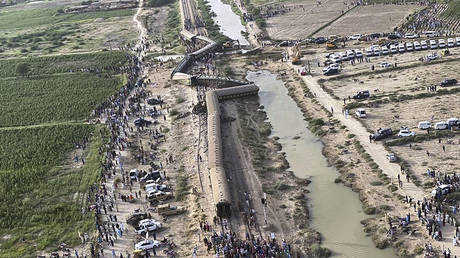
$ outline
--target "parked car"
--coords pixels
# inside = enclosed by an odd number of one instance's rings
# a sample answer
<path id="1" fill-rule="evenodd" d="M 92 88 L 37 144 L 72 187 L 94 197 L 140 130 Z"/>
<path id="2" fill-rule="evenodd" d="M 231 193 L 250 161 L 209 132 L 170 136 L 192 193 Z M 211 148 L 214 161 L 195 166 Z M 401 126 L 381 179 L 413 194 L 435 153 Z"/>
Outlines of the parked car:
<path id="1" fill-rule="evenodd" d="M 405 45 L 403 44 L 399 44 L 398 47 L 398 51 L 401 53 L 405 52 L 406 48 L 405 50 Z"/>
<path id="2" fill-rule="evenodd" d="M 443 39 L 439 39 L 438 42 L 439 48 L 445 48 L 446 46 L 445 40 Z"/>
<path id="3" fill-rule="evenodd" d="M 381 140 L 392 136 L 393 133 L 391 128 L 379 128 L 371 137 L 372 139 L 377 140 Z"/>
<path id="4" fill-rule="evenodd" d="M 405 36 L 405 38 L 410 39 L 418 38 L 419 36 L 417 34 L 413 33 L 406 33 Z"/>
<path id="5" fill-rule="evenodd" d="M 327 42 L 327 38 L 323 37 L 317 37 L 319 38 L 315 38 L 313 41 L 314 43 L 319 44 L 323 44 Z"/>
<path id="6" fill-rule="evenodd" d="M 332 75 L 337 74 L 339 73 L 339 69 L 335 68 L 330 68 L 328 69 L 324 72 L 322 73 L 325 75 Z"/>
<path id="7" fill-rule="evenodd" d="M 359 40 L 359 37 L 360 39 L 362 35 L 360 34 L 355 34 L 349 37 L 350 40 Z"/>
<path id="8" fill-rule="evenodd" d="M 383 68 L 388 68 L 392 67 L 392 64 L 388 62 L 383 62 L 379 65 Z"/>
<path id="9" fill-rule="evenodd" d="M 135 227 L 135 232 L 138 234 L 145 234 L 148 232 L 155 231 L 162 228 L 161 223 L 156 221 L 152 219 L 146 219 L 148 220 L 143 220 L 140 222 L 138 227 Z"/>
<path id="10" fill-rule="evenodd" d="M 414 136 L 417 134 L 414 132 L 410 131 L 410 129 L 406 127 L 402 127 L 399 132 L 398 135 L 400 137 L 407 137 Z"/>
<path id="11" fill-rule="evenodd" d="M 401 37 L 402 36 L 398 33 L 391 33 L 393 34 L 389 34 L 387 38 L 391 40 L 400 39 Z"/>
<path id="12" fill-rule="evenodd" d="M 432 61 L 438 59 L 438 57 L 437 53 L 433 53 L 431 54 L 426 56 L 426 58 L 428 61 Z"/>
<path id="13" fill-rule="evenodd" d="M 359 57 L 363 57 L 363 52 L 360 50 L 355 50 L 355 56 L 359 58 Z"/>
<path id="14" fill-rule="evenodd" d="M 418 123 L 418 128 L 423 130 L 427 130 L 427 129 L 431 128 L 431 122 L 427 121 L 422 121 Z"/>
<path id="15" fill-rule="evenodd" d="M 161 99 L 153 98 L 149 98 L 148 100 L 147 98 L 147 103 L 150 105 L 159 105 L 164 103 L 165 102 Z"/>
<path id="16" fill-rule="evenodd" d="M 360 91 L 356 93 L 356 94 L 351 97 L 354 99 L 360 99 L 369 98 L 370 96 L 370 94 L 368 90 L 364 90 L 366 91 Z"/>
<path id="17" fill-rule="evenodd" d="M 390 48 L 390 52 L 393 54 L 398 53 L 398 46 L 396 45 L 391 45 Z"/>
<path id="18" fill-rule="evenodd" d="M 395 162 L 399 159 L 397 157 L 394 153 L 390 153 L 386 155 L 388 160 L 391 162 Z"/>
<path id="19" fill-rule="evenodd" d="M 355 113 L 358 118 L 363 118 L 367 117 L 367 115 L 365 109 L 361 108 L 358 108 Z"/>
<path id="20" fill-rule="evenodd" d="M 443 130 L 448 129 L 448 125 L 447 122 L 446 122 L 442 121 L 444 122 L 439 122 L 435 124 L 434 128 L 437 130 Z"/>
<path id="21" fill-rule="evenodd" d="M 139 250 L 150 250 L 154 248 L 158 248 L 160 246 L 160 242 L 156 240 L 146 240 L 139 242 L 136 245 L 135 243 L 135 248 Z"/>
<path id="22" fill-rule="evenodd" d="M 414 50 L 413 45 L 411 42 L 407 42 L 406 45 L 406 50 L 409 51 L 413 51 Z"/>
<path id="23" fill-rule="evenodd" d="M 135 120 L 134 121 L 134 125 L 139 127 L 140 126 L 148 126 L 152 124 L 152 122 L 144 119 L 143 118 L 139 118 Z"/>
<path id="24" fill-rule="evenodd" d="M 440 84 L 441 87 L 443 87 L 455 85 L 458 83 L 456 79 L 447 79 L 443 80 Z"/>
<path id="25" fill-rule="evenodd" d="M 389 54 L 389 50 L 386 46 L 382 46 L 381 50 L 381 54 L 384 55 L 388 55 Z"/>
<path id="26" fill-rule="evenodd" d="M 365 53 L 366 57 L 370 57 L 373 56 L 373 49 L 369 48 L 367 48 L 366 50 L 365 48 Z"/>
<path id="27" fill-rule="evenodd" d="M 441 195 L 445 195 L 453 191 L 453 189 L 451 185 L 443 184 L 445 185 L 441 185 L 432 191 L 432 197 L 436 197 L 439 193 L 440 197 Z"/>
<path id="28" fill-rule="evenodd" d="M 421 45 L 418 41 L 414 41 L 413 46 L 414 44 L 414 50 L 418 51 L 422 49 L 421 46 Z"/>
<path id="29" fill-rule="evenodd" d="M 428 46 L 427 41 L 423 40 L 420 42 L 422 50 L 424 50 L 428 49 Z"/>
<path id="30" fill-rule="evenodd" d="M 138 169 L 135 168 L 135 169 L 130 170 L 129 175 L 130 179 L 133 180 L 137 180 L 138 173 Z"/>
<path id="31" fill-rule="evenodd" d="M 439 46 L 437 46 L 437 42 L 434 40 L 430 40 L 430 47 L 431 49 L 435 49 Z"/>
<path id="32" fill-rule="evenodd" d="M 327 66 L 328 67 L 323 68 L 323 73 L 327 72 L 328 70 L 332 68 L 333 69 L 339 69 L 340 71 L 340 65 L 338 63 L 334 63 Z"/>
<path id="33" fill-rule="evenodd" d="M 456 37 L 456 46 L 460 46 L 460 37 Z"/>
<path id="34" fill-rule="evenodd" d="M 161 217 L 162 216 L 174 215 L 182 213 L 186 210 L 183 207 L 173 206 L 169 204 L 165 204 L 163 205 L 159 205 L 157 208 L 158 213 Z"/>
<path id="35" fill-rule="evenodd" d="M 455 45 L 455 40 L 452 38 L 448 38 L 447 42 L 447 46 L 450 47 L 454 47 Z"/>

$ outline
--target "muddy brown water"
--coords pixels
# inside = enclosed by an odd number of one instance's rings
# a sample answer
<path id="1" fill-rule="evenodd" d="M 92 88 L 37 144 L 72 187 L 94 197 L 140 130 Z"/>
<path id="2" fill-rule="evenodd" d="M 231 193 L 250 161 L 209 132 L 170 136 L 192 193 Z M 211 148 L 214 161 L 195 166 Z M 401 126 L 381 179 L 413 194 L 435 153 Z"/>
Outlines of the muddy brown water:
<path id="1" fill-rule="evenodd" d="M 208 0 L 210 6 L 212 11 L 217 15 L 212 18 L 220 27 L 221 33 L 230 38 L 234 40 L 238 40 L 241 45 L 249 45 L 249 43 L 246 39 L 241 33 L 241 31 L 246 31 L 246 28 L 242 25 L 240 17 L 233 12 L 230 5 L 224 3 L 220 0 Z"/>
<path id="2" fill-rule="evenodd" d="M 277 79 L 275 74 L 265 71 L 249 72 L 246 78 L 260 87 L 259 98 L 273 127 L 272 136 L 278 136 L 291 169 L 297 177 L 311 179 L 309 198 L 310 210 L 312 216 L 311 227 L 320 232 L 323 238 L 323 245 L 333 252 L 333 257 L 378 258 L 397 257 L 391 248 L 380 250 L 375 247 L 370 237 L 366 236 L 360 221 L 370 217 L 364 214 L 361 204 L 356 193 L 341 184 L 335 184 L 334 180 L 339 174 L 335 168 L 328 166 L 326 159 L 322 154 L 323 145 L 318 138 L 308 130 L 307 123 L 295 102 L 288 96 L 288 92 L 282 81 Z"/>

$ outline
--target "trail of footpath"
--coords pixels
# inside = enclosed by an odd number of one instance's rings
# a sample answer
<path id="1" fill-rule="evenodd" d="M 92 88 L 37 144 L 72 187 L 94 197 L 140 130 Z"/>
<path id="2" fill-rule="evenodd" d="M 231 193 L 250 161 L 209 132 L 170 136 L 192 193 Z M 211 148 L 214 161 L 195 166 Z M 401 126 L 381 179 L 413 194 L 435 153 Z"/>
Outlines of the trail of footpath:
<path id="1" fill-rule="evenodd" d="M 390 177 L 393 181 L 397 181 L 397 177 L 399 173 L 400 169 L 399 165 L 389 162 L 386 157 L 387 151 L 382 144 L 369 141 L 369 133 L 367 130 L 361 123 L 351 116 L 347 119 L 341 112 L 343 105 L 341 101 L 335 99 L 324 91 L 315 79 L 311 76 L 301 76 L 302 79 L 306 84 L 309 89 L 323 107 L 330 111 L 333 109 L 332 116 L 346 126 L 351 133 L 353 133 L 365 150 L 373 159 L 383 172 Z M 428 238 L 424 239 L 428 242 L 432 242 L 433 246 L 441 250 L 447 247 L 451 249 L 453 255 L 460 256 L 460 248 L 452 248 L 452 244 L 451 237 L 455 234 L 455 229 L 453 226 L 446 224 L 442 229 L 443 236 L 445 236 L 442 241 L 432 241 Z M 431 198 L 431 196 L 411 182 L 407 182 L 403 179 L 403 187 L 398 189 L 398 193 L 404 196 L 406 195 L 415 199 L 416 200 L 423 200 L 424 197 Z M 296 72 L 301 67 L 292 65 Z M 413 212 L 410 206 L 407 212 Z M 400 214 L 404 216 L 406 214 Z"/>

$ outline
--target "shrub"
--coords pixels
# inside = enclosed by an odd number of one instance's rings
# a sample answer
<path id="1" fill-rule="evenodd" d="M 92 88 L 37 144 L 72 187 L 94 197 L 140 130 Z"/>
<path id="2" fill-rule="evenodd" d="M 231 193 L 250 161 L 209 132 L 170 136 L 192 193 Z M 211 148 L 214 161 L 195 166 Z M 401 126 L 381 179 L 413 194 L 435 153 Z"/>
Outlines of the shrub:
<path id="1" fill-rule="evenodd" d="M 325 257 L 329 257 L 331 255 L 331 251 L 328 249 L 324 247 L 322 247 L 318 244 L 313 244 L 311 247 L 311 251 L 314 257 L 321 257 L 319 258 Z"/>

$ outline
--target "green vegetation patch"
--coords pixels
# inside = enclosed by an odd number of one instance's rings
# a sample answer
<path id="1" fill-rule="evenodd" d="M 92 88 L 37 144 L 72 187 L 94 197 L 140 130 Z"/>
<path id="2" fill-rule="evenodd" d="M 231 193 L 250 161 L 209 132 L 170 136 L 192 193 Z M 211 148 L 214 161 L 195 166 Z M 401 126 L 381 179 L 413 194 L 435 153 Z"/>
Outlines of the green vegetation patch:
<path id="1" fill-rule="evenodd" d="M 103 157 L 99 154 L 99 150 L 106 142 L 108 138 L 106 129 L 100 126 L 81 124 L 60 125 L 37 127 L 12 130 L 0 130 L 0 140 L 2 144 L 0 148 L 0 193 L 2 197 L 0 201 L 0 257 L 25 257 L 33 256 L 36 251 L 51 247 L 55 247 L 62 242 L 73 245 L 79 244 L 78 232 L 87 232 L 93 229 L 94 215 L 86 209 L 87 205 L 86 201 L 94 198 L 89 190 L 91 185 L 96 182 L 100 174 Z M 85 138 L 91 139 L 91 144 L 87 151 L 86 162 L 83 167 L 74 167 L 71 160 L 68 165 L 63 162 L 75 147 L 75 143 L 82 143 Z"/>
<path id="2" fill-rule="evenodd" d="M 83 69 L 102 72 L 118 73 L 120 67 L 126 65 L 129 59 L 129 54 L 121 51 L 102 51 L 98 52 L 81 54 L 60 55 L 33 57 L 24 58 L 4 59 L 0 60 L 0 77 L 7 77 L 22 76 L 15 71 L 18 64 L 28 64 L 30 71 L 25 75 L 28 76 L 72 72 L 79 72 Z"/>
<path id="3" fill-rule="evenodd" d="M 88 118 L 93 110 L 98 104 L 103 102 L 111 95 L 117 92 L 122 87 L 122 80 L 121 76 L 106 77 L 90 73 L 73 73 L 75 74 L 52 75 L 30 78 L 22 78 L 18 79 L 14 78 L 0 80 L 0 109 L 3 113 L 0 117 L 0 127 L 30 125 L 48 122 L 57 122 L 82 120 Z"/>

